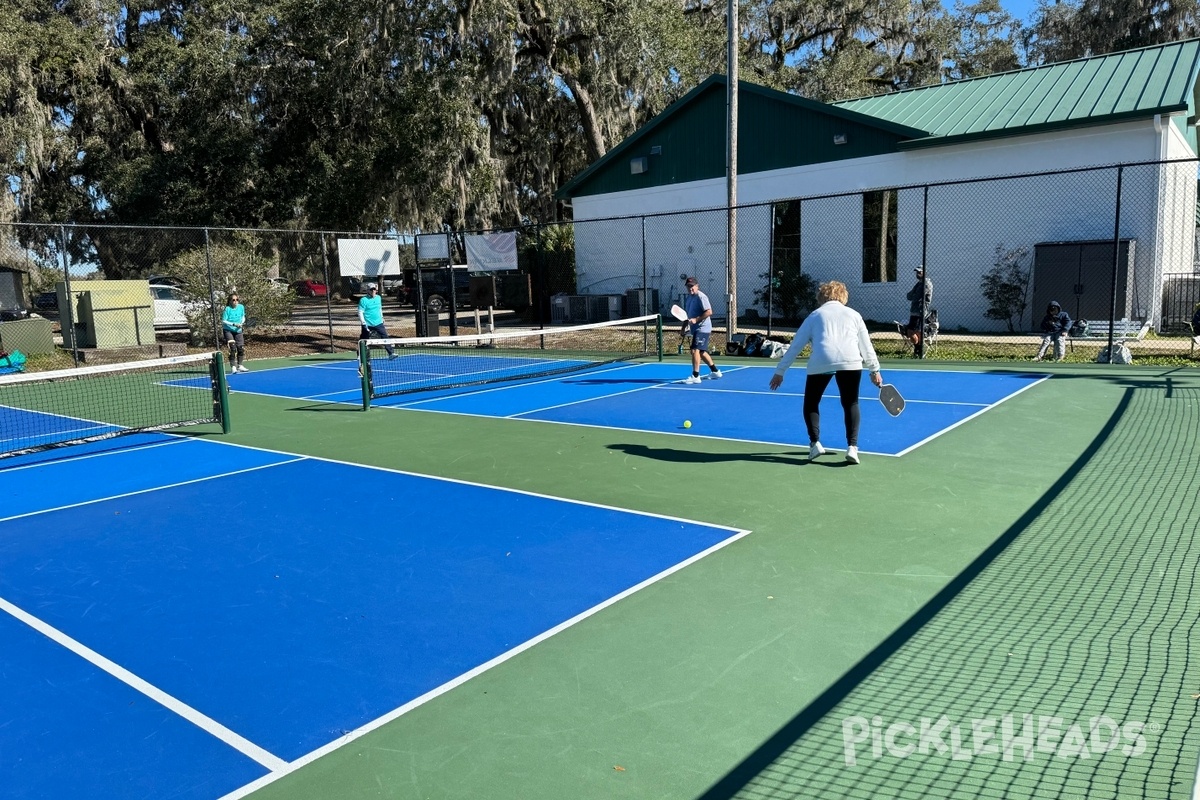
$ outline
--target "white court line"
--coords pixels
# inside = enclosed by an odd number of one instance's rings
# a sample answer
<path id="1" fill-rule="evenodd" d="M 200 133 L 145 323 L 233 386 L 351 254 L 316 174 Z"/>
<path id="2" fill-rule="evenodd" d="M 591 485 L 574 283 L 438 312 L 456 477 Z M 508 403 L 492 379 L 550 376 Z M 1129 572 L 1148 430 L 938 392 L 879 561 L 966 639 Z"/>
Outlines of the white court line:
<path id="1" fill-rule="evenodd" d="M 121 447 L 117 450 L 110 450 L 39 461 L 9 468 L 0 466 L 0 472 L 13 472 L 26 469 L 49 467 L 61 464 L 124 453 L 133 452 L 165 446 L 185 443 L 192 440 L 184 437 L 173 436 L 170 440 L 131 446 Z M 43 454 L 49 451 L 42 451 Z"/>
<path id="2" fill-rule="evenodd" d="M 662 384 L 658 387 L 680 392 L 720 392 L 731 394 L 765 395 L 778 397 L 803 398 L 803 392 L 783 391 L 732 389 L 725 389 L 692 385 L 682 386 L 676 380 L 666 384 Z M 906 400 L 906 404 L 955 405 L 978 407 L 988 407 L 988 403 L 955 401 L 927 400 Z M 860 401 L 875 399 L 873 396 L 860 396 Z M 823 395 L 823 399 L 827 397 L 836 400 L 838 396 L 832 395 Z"/>
<path id="3" fill-rule="evenodd" d="M 749 534 L 749 530 L 737 530 L 732 536 L 615 595 L 484 663 L 323 746 L 275 769 L 270 773 L 224 796 L 219 800 L 238 800 L 397 719 L 412 710 L 482 674 L 606 608 L 663 579 Z"/>
<path id="4" fill-rule="evenodd" d="M 28 613 L 0 596 L 0 609 L 120 681 L 172 712 L 195 725 L 244 755 L 273 771 L 287 768 L 287 762 L 253 743 L 190 706 L 165 692 L 50 625 Z"/>
<path id="5" fill-rule="evenodd" d="M 305 456 L 297 456 L 289 460 L 251 467 L 174 483 L 161 485 L 119 494 L 48 508 L 7 517 L 0 517 L 0 522 L 3 522 L 35 516 L 46 513 L 80 507 L 136 495 L 146 494 L 164 489 L 168 489 L 256 471 L 299 461 L 307 460 Z"/>
<path id="6" fill-rule="evenodd" d="M 940 430 L 920 441 L 900 451 L 896 456 L 902 456 L 979 416 L 989 410 L 1052 377 L 1048 374 L 1020 388 L 1003 398 L 983 407 L 978 411 Z"/>
<path id="7" fill-rule="evenodd" d="M 495 386 L 487 386 L 476 390 L 431 398 L 420 399 L 394 405 L 378 406 L 382 408 L 405 408 L 423 403 L 429 403 L 450 398 L 455 399 L 496 392 L 519 390 L 526 387 L 558 382 L 566 378 L 572 378 L 587 375 L 597 375 L 639 367 L 646 364 L 630 364 L 626 363 L 603 369 L 592 371 L 583 370 L 572 373 L 561 373 L 547 377 L 541 380 L 518 382 Z"/>
<path id="8" fill-rule="evenodd" d="M 500 417 L 506 419 L 518 419 L 525 415 L 561 408 L 585 404 L 649 389 L 666 388 L 674 388 L 678 382 L 677 378 L 672 380 L 649 384 L 632 389 L 608 393 L 594 397 L 589 397 L 535 409 L 528 410 L 513 414 Z M 739 390 L 726 390 L 730 393 L 735 393 Z M 736 371 L 739 367 L 732 367 L 730 371 Z"/>

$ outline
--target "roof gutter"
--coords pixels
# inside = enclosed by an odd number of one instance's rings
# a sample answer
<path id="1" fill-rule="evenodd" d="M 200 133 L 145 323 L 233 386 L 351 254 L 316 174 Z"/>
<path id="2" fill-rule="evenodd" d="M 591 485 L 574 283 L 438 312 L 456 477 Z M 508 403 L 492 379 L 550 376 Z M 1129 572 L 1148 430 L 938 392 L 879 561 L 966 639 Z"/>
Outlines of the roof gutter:
<path id="1" fill-rule="evenodd" d="M 898 150 L 911 150 L 948 145 L 1045 133 L 1124 122 L 1139 119 L 1145 120 L 1149 115 L 1148 110 L 1135 110 L 1101 117 L 1063 120 L 1011 128 L 993 129 L 946 136 L 935 136 L 899 142 L 897 146 Z M 1186 113 L 1186 105 L 1161 106 L 1154 116 L 1170 115 L 1182 111 Z"/>

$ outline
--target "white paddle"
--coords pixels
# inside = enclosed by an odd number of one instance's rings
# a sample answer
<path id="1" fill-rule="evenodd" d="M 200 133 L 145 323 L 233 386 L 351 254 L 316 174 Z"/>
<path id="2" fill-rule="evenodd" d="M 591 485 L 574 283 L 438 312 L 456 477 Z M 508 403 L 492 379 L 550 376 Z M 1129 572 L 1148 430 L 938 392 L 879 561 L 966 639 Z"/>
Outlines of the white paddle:
<path id="1" fill-rule="evenodd" d="M 687 315 L 683 308 L 676 304 L 673 304 L 670 310 L 671 315 L 676 319 L 680 321 L 684 321 L 688 319 Z"/>

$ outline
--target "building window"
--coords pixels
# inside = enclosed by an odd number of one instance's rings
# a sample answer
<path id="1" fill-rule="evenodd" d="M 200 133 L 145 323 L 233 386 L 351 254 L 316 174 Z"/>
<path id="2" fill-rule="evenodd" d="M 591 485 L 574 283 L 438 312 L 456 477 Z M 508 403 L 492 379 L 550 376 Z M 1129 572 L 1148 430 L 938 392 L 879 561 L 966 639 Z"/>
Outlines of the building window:
<path id="1" fill-rule="evenodd" d="M 895 189 L 863 193 L 863 216 L 862 220 L 863 248 L 862 279 L 864 283 L 876 283 L 895 282 L 897 278 L 897 203 L 898 193 Z"/>

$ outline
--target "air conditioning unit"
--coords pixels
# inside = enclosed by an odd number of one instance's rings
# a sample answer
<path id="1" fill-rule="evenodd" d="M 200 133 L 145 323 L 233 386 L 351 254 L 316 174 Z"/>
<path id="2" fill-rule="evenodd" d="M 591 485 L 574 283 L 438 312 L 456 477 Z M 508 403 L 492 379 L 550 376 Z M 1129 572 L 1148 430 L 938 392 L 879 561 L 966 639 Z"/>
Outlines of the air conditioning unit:
<path id="1" fill-rule="evenodd" d="M 575 324 L 587 323 L 589 320 L 588 297 L 580 295 L 568 296 L 568 322 Z"/>
<path id="2" fill-rule="evenodd" d="M 625 295 L 625 317 L 638 317 L 658 313 L 660 307 L 658 288 L 644 288 L 628 289 Z"/>
<path id="3" fill-rule="evenodd" d="M 589 322 L 602 322 L 621 319 L 623 299 L 622 295 L 595 295 L 588 296 Z"/>
<path id="4" fill-rule="evenodd" d="M 564 294 L 551 296 L 551 324 L 566 324 L 568 320 L 568 296 Z"/>

